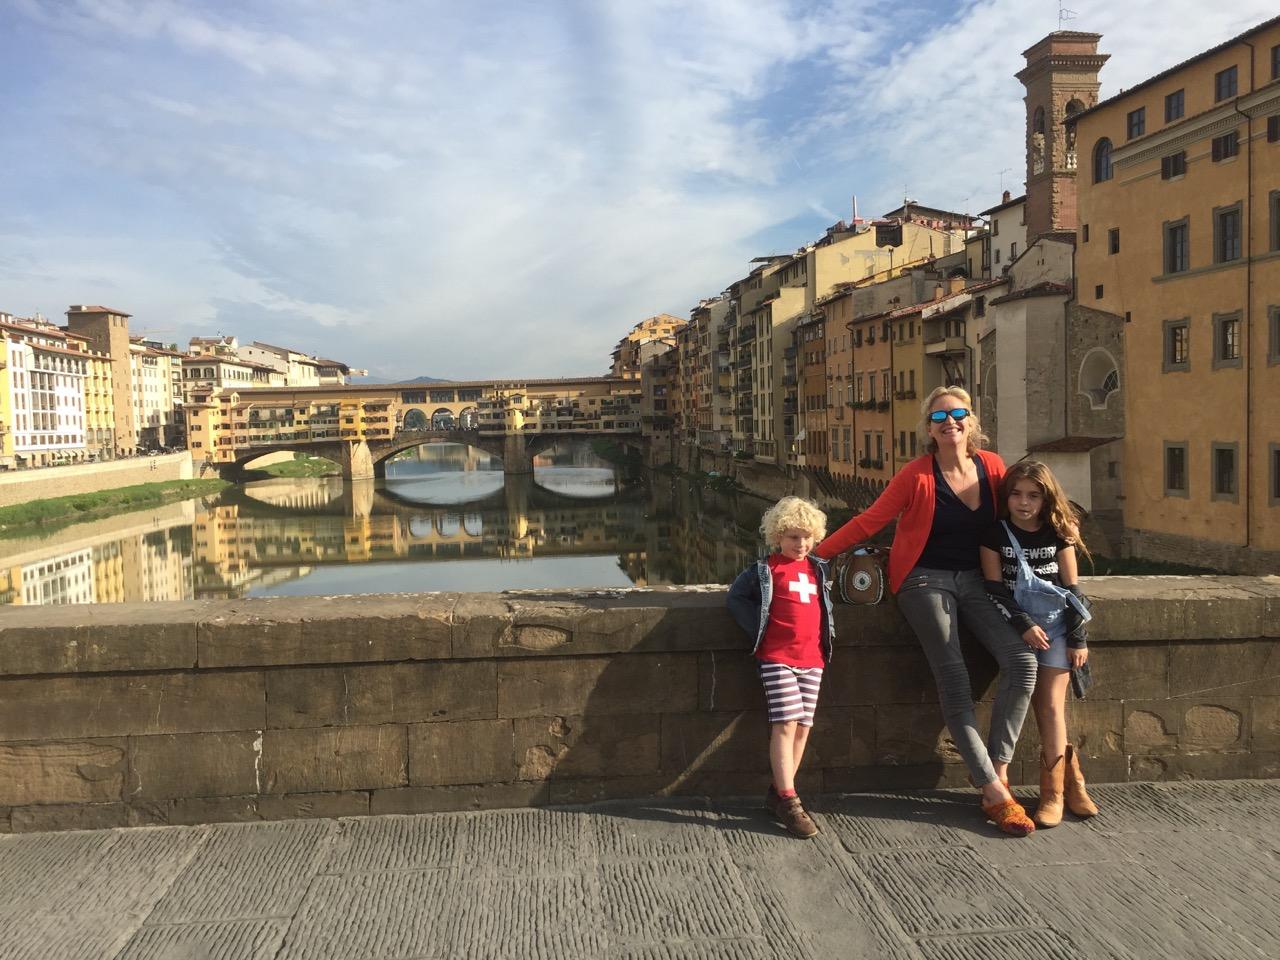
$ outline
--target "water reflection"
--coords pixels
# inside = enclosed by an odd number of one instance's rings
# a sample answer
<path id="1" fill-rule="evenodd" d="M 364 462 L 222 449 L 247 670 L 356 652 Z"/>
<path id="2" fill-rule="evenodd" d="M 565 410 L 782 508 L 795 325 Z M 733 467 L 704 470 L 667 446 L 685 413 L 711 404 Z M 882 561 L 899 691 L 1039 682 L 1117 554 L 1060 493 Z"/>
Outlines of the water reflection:
<path id="1" fill-rule="evenodd" d="M 726 582 L 758 552 L 755 528 L 764 504 L 754 498 L 707 495 L 672 477 L 654 477 L 646 484 L 627 479 L 579 445 L 537 460 L 535 477 L 505 477 L 486 454 L 451 445 L 432 445 L 390 465 L 386 481 L 345 484 L 336 479 L 263 481 L 229 489 L 221 495 L 69 528 L 42 540 L 0 541 L 0 602 L 33 604 L 178 600 L 194 598 L 445 590 L 478 590 Z"/>

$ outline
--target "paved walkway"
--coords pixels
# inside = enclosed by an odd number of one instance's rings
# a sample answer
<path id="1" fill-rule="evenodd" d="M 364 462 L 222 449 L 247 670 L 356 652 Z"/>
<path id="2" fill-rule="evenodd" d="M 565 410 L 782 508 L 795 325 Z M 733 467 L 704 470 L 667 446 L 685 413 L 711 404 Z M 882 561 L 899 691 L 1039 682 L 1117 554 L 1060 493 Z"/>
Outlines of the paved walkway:
<path id="1" fill-rule="evenodd" d="M 1024 840 L 1005 839 L 977 818 L 972 797 L 958 793 L 858 795 L 815 802 L 822 833 L 814 842 L 791 840 L 755 806 L 729 802 L 628 802 L 571 810 L 534 810 L 25 835 L 0 838 L 0 956 L 7 960 L 416 960 L 443 958 L 713 960 L 910 958 L 940 960 L 1019 958 L 1276 958 L 1280 952 L 1280 780 L 1100 787 L 1094 790 L 1104 812 L 1088 824 L 1072 821 Z"/>

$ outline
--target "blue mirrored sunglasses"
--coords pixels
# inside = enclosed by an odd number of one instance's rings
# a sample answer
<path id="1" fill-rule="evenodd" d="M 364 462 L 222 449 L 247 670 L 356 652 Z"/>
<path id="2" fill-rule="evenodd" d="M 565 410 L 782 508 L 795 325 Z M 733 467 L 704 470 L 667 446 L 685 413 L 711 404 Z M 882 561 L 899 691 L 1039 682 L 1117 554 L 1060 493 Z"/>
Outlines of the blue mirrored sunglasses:
<path id="1" fill-rule="evenodd" d="M 945 422 L 948 416 L 957 421 L 963 420 L 970 415 L 970 411 L 965 408 L 954 408 L 949 410 L 937 410 L 929 413 L 928 418 L 932 423 L 941 423 Z"/>

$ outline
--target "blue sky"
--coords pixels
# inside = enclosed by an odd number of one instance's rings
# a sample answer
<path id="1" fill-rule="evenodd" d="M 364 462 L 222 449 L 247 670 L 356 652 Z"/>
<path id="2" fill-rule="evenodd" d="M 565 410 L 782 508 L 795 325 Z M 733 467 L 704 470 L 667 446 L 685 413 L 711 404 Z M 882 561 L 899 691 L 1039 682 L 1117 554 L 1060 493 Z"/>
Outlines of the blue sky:
<path id="1" fill-rule="evenodd" d="M 70 303 L 102 303 L 134 313 L 133 328 L 172 342 L 221 331 L 346 360 L 384 378 L 578 375 L 603 372 L 612 344 L 636 322 L 659 311 L 681 315 L 743 274 L 751 256 L 795 249 L 847 214 L 854 193 L 864 217 L 896 207 L 905 191 L 925 204 L 978 211 L 998 201 L 1001 184 L 1020 193 L 1023 173 L 1021 51 L 1058 25 L 1056 0 L 985 0 L 961 3 L 746 0 L 444 3 L 433 0 L 7 0 L 0 8 L 0 52 L 8 69 L 0 111 L 6 157 L 0 184 L 0 311 L 59 316 Z M 1209 5 L 1200 0 L 1071 0 L 1070 28 L 1104 33 L 1104 97 L 1274 15 L 1274 0 Z"/>

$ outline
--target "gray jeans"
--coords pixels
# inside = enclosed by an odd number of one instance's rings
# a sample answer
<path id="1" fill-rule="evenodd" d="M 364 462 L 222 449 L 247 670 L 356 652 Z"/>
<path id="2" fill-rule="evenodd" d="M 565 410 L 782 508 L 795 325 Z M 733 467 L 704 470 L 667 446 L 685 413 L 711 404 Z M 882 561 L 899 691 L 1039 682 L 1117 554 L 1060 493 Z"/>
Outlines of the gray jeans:
<path id="1" fill-rule="evenodd" d="M 1038 674 L 1036 657 L 988 597 L 980 571 L 950 571 L 915 567 L 904 580 L 897 595 L 897 605 L 919 639 L 934 674 L 943 715 L 952 738 L 977 785 L 984 785 L 997 779 L 992 763 L 1011 761 Z M 978 732 L 970 679 L 961 651 L 959 629 L 961 621 L 996 659 L 1001 673 L 992 711 L 990 734 L 985 746 Z"/>

